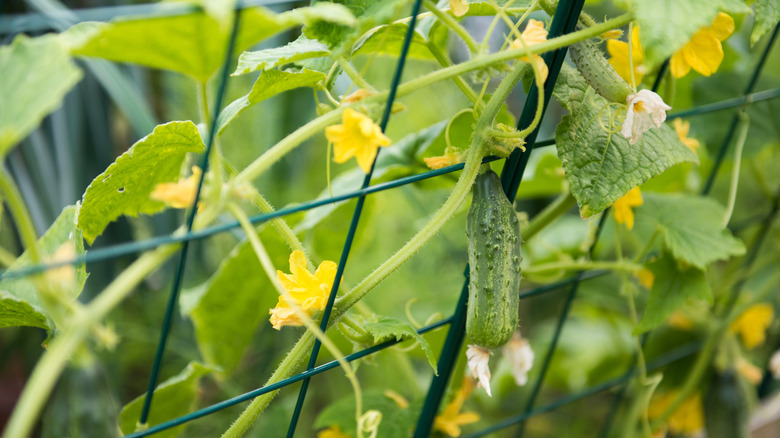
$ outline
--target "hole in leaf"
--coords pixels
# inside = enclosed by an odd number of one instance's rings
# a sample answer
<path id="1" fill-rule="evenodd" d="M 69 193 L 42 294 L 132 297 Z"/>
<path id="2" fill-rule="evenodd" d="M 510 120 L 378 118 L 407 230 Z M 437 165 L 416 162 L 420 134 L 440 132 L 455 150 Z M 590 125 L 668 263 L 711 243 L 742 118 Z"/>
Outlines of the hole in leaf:
<path id="1" fill-rule="evenodd" d="M 120 193 L 123 193 L 125 190 L 124 186 L 119 188 L 116 190 Z"/>

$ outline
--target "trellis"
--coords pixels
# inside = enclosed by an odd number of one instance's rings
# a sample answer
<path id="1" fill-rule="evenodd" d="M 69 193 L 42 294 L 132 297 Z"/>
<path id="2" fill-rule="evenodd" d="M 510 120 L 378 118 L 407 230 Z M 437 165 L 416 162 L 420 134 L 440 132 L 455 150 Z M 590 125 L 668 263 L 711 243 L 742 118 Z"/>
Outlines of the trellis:
<path id="1" fill-rule="evenodd" d="M 38 265 L 3 273 L 0 279 L 22 277 L 67 264 L 87 264 L 145 251 L 167 244 L 181 243 L 176 273 L 166 309 L 140 421 L 145 424 L 150 411 L 175 307 L 183 276 L 189 242 L 202 239 L 239 227 L 239 222 L 231 222 L 191 231 L 197 209 L 191 208 L 186 215 L 186 234 L 164 236 L 92 250 L 74 260 Z M 537 408 L 535 404 L 580 284 L 584 281 L 604 275 L 608 271 L 592 270 L 580 272 L 568 279 L 521 292 L 519 297 L 527 298 L 568 288 L 549 348 L 544 354 L 539 374 L 531 386 L 530 396 L 522 410 L 516 415 L 468 436 L 476 437 L 516 425 L 520 427 L 516 436 L 522 436 L 525 420 L 620 385 L 599 436 L 607 436 L 629 381 L 636 372 L 633 364 L 620 376 L 584 391 L 564 397 Z M 360 189 L 326 199 L 315 200 L 251 217 L 250 221 L 255 225 L 276 218 L 355 198 L 357 202 L 346 238 L 332 290 L 320 324 L 322 330 L 326 330 L 366 198 L 372 194 L 461 170 L 463 163 L 370 186 L 373 169 L 365 176 Z M 464 283 L 454 313 L 450 316 L 417 330 L 422 334 L 450 325 L 438 363 L 439 374 L 433 377 L 415 431 L 415 437 L 429 436 L 464 339 L 469 270 L 466 266 Z M 336 360 L 316 366 L 320 343 L 316 340 L 306 370 L 291 377 L 220 402 L 127 436 L 135 438 L 149 436 L 301 381 L 301 386 L 287 435 L 293 437 L 311 378 L 339 366 Z M 174 5 L 162 9 L 156 4 L 91 9 L 63 17 L 32 14 L 20 17 L 0 17 L 0 33 L 14 33 L 20 31 L 38 31 L 73 21 L 104 20 L 124 15 L 185 14 L 195 10 L 189 5 Z M 671 114 L 668 118 L 687 117 L 728 109 L 743 108 L 753 103 L 780 97 L 780 88 L 753 92 L 780 28 L 776 26 L 741 96 Z M 514 200 L 532 150 L 554 144 L 554 139 L 537 141 L 538 127 L 526 139 L 526 152 L 516 150 L 504 163 L 501 179 L 503 187 L 510 201 Z M 242 9 L 252 6 L 287 3 L 287 0 L 238 2 L 234 12 L 233 26 L 219 80 L 215 108 L 219 110 L 222 106 Z M 415 0 L 410 22 L 398 60 L 380 126 L 384 132 L 387 126 L 422 1 Z M 560 0 L 549 31 L 550 38 L 573 32 L 585 0 Z M 774 197 L 769 213 L 760 218 L 761 228 L 743 263 L 747 270 L 753 264 L 780 206 L 780 189 Z M 544 87 L 545 110 L 566 54 L 565 48 L 543 54 L 550 71 Z M 718 151 L 715 162 L 702 191 L 702 196 L 709 193 L 738 125 L 738 118 L 735 114 Z M 702 345 L 697 341 L 671 350 L 648 363 L 648 369 L 655 369 L 700 351 Z M 537 89 L 532 86 L 516 128 L 523 129 L 530 124 L 536 111 Z M 389 341 L 346 356 L 347 361 L 356 361 L 401 342 Z M 215 132 L 213 128 L 209 133 L 200 165 L 205 176 Z M 591 257 L 607 215 L 605 211 L 601 217 L 588 252 Z M 766 372 L 759 393 L 766 396 L 770 376 Z M 657 88 L 668 66 L 663 64 L 653 89 Z M 737 283 L 733 294 L 734 300 L 744 284 L 744 278 Z M 211 126 L 215 126 L 220 111 L 214 111 Z M 196 197 L 196 205 L 203 181 L 201 176 Z M 486 157 L 483 162 L 497 161 L 499 157 Z"/>

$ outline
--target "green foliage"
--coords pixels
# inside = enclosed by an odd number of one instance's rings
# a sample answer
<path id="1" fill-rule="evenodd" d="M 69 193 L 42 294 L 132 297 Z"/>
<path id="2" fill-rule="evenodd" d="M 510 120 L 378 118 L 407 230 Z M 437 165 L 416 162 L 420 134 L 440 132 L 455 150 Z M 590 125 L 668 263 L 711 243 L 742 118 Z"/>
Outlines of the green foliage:
<path id="1" fill-rule="evenodd" d="M 696 196 L 673 194 L 662 194 L 646 192 L 642 195 L 644 203 L 637 211 L 638 220 L 649 220 L 662 235 L 666 246 L 677 260 L 686 262 L 702 270 L 713 262 L 744 254 L 745 248 L 742 242 L 720 225 L 726 210 L 713 199 Z"/>
<path id="2" fill-rule="evenodd" d="M 748 13 L 752 10 L 739 0 L 629 0 L 640 28 L 640 39 L 645 50 L 646 62 L 652 66 L 658 65 L 687 43 L 696 32 L 703 27 L 711 25 L 719 11 L 735 14 Z"/>
<path id="3" fill-rule="evenodd" d="M 63 315 L 63 305 L 76 300 L 82 291 L 88 275 L 83 264 L 74 268 L 67 266 L 54 269 L 39 276 L 6 279 L 0 282 L 0 327 L 23 326 L 39 327 L 45 329 L 51 334 L 56 328 L 60 328 L 57 323 Z M 74 251 L 69 257 L 75 257 L 85 254 L 81 233 L 75 226 L 77 206 L 67 206 L 61 213 L 57 219 L 40 239 L 37 244 L 40 255 L 48 260 L 64 244 L 70 242 Z M 28 250 L 24 252 L 7 270 L 10 272 L 34 265 Z M 72 282 L 68 281 L 57 283 L 57 278 L 61 276 L 69 277 L 73 273 Z M 46 296 L 47 292 L 57 296 Z M 52 280 L 46 277 L 53 276 Z"/>
<path id="4" fill-rule="evenodd" d="M 374 344 L 378 344 L 393 340 L 401 341 L 402 340 L 413 340 L 417 342 L 423 350 L 430 365 L 436 374 L 436 358 L 435 354 L 426 340 L 408 323 L 389 317 L 381 316 L 375 321 L 368 321 L 361 325 L 372 337 Z"/>
<path id="5" fill-rule="evenodd" d="M 755 45 L 761 37 L 776 26 L 780 20 L 780 4 L 775 0 L 756 0 L 754 4 L 755 10 L 755 19 L 750 39 L 751 46 Z"/>
<path id="6" fill-rule="evenodd" d="M 669 316 L 684 305 L 687 301 L 697 299 L 712 302 L 712 293 L 709 285 L 706 280 L 704 271 L 677 261 L 670 254 L 664 253 L 661 257 L 648 264 L 647 268 L 654 274 L 655 278 L 645 311 L 634 333 L 639 334 L 653 329 L 664 323 Z"/>
<path id="7" fill-rule="evenodd" d="M 91 244 L 103 231 L 108 224 L 122 215 L 136 216 L 140 214 L 154 214 L 166 208 L 164 203 L 150 199 L 150 195 L 157 184 L 177 180 L 181 172 L 181 168 L 187 153 L 201 153 L 205 148 L 196 126 L 191 121 L 178 121 L 158 125 L 153 132 L 133 145 L 102 173 L 95 178 L 84 193 L 82 206 L 78 216 L 78 228 L 83 231 L 85 239 Z"/>
<path id="8" fill-rule="evenodd" d="M 198 381 L 212 370 L 197 362 L 190 362 L 186 368 L 176 375 L 159 384 L 154 391 L 153 408 L 150 412 L 147 425 L 152 426 L 186 414 L 193 410 L 197 403 L 200 394 Z M 139 396 L 124 406 L 119 414 L 119 425 L 122 433 L 127 434 L 137 431 L 137 424 L 145 399 L 145 394 Z M 187 423 L 161 432 L 155 435 L 164 438 L 173 438 L 178 436 L 186 429 Z"/>
<path id="9" fill-rule="evenodd" d="M 81 70 L 74 64 L 65 47 L 56 37 L 48 35 L 37 38 L 29 38 L 23 35 L 18 35 L 11 44 L 0 48 L 0 110 L 0 158 L 4 157 L 11 148 L 29 134 L 41 121 L 48 114 L 60 106 L 65 95 L 82 77 Z"/>
<path id="10" fill-rule="evenodd" d="M 214 274 L 203 284 L 197 287 L 183 292 L 180 299 L 182 314 L 189 316 L 193 323 L 199 351 L 208 365 L 219 369 L 222 375 L 230 375 L 238 364 L 253 337 L 258 326 L 268 319 L 268 309 L 274 306 L 278 298 L 278 294 L 265 274 L 249 241 L 245 240 L 238 244 L 222 262 Z M 265 246 L 284 247 L 275 231 L 269 228 L 261 237 Z M 272 260 L 278 268 L 286 265 L 286 247 L 284 251 L 274 251 L 270 254 L 280 254 Z"/>
<path id="11" fill-rule="evenodd" d="M 307 37 L 319 40 L 333 48 L 340 46 L 349 47 L 359 37 L 367 31 L 379 25 L 385 24 L 397 17 L 402 8 L 406 6 L 409 0 L 338 0 L 334 1 L 312 0 L 313 6 L 325 3 L 333 3 L 345 5 L 358 19 L 356 23 L 352 26 L 334 23 L 322 22 L 316 22 L 304 27 L 304 33 Z"/>
<path id="12" fill-rule="evenodd" d="M 242 53 L 239 58 L 237 68 L 232 74 L 237 75 L 245 74 L 261 70 L 268 70 L 278 66 L 301 60 L 326 56 L 330 55 L 327 46 L 317 41 L 304 38 L 300 38 L 282 47 Z"/>
<path id="13" fill-rule="evenodd" d="M 408 28 L 408 24 L 402 23 L 395 23 L 388 25 L 379 27 L 373 30 L 356 43 L 353 49 L 352 56 L 363 54 L 380 54 L 392 56 L 399 56 Z M 412 42 L 407 56 L 410 58 L 425 59 L 435 59 L 427 46 L 427 42 L 424 37 L 415 31 L 412 38 Z"/>
<path id="14" fill-rule="evenodd" d="M 364 410 L 376 410 L 382 413 L 382 420 L 379 426 L 377 436 L 391 438 L 407 438 L 413 434 L 414 423 L 419 407 L 413 406 L 403 408 L 380 391 L 366 391 L 363 395 Z M 355 398 L 352 394 L 331 404 L 318 415 L 313 426 L 317 429 L 336 426 L 345 434 L 352 437 L 357 437 L 355 414 Z"/>
<path id="15" fill-rule="evenodd" d="M 255 82 L 250 93 L 237 99 L 223 109 L 218 118 L 217 123 L 217 128 L 219 134 L 229 125 L 229 123 L 246 109 L 277 94 L 297 88 L 313 86 L 318 82 L 325 78 L 325 73 L 304 68 L 299 71 L 293 70 L 266 70 L 261 72 L 258 78 Z"/>
<path id="16" fill-rule="evenodd" d="M 595 92 L 573 68 L 564 65 L 554 91 L 555 97 L 571 112 L 563 118 L 556 130 L 556 144 L 571 190 L 577 200 L 582 218 L 587 218 L 604 210 L 630 190 L 664 171 L 673 165 L 685 161 L 699 163 L 696 155 L 681 142 L 674 130 L 665 125 L 645 132 L 637 143 L 632 145 L 619 132 L 619 125 L 614 131 L 607 131 L 618 118 L 619 111 L 626 111 L 621 107 L 617 108 Z"/>

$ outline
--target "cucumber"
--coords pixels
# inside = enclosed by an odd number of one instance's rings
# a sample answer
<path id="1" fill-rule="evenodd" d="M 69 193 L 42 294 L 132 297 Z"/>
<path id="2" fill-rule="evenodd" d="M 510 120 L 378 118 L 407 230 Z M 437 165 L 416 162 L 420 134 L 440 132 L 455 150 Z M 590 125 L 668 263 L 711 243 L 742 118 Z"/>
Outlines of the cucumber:
<path id="1" fill-rule="evenodd" d="M 630 85 L 622 78 L 617 73 L 607 60 L 602 52 L 592 40 L 585 40 L 569 46 L 571 58 L 589 85 L 599 94 L 608 100 L 620 103 L 625 103 L 631 91 Z"/>
<path id="2" fill-rule="evenodd" d="M 708 438 L 749 438 L 748 426 L 750 415 L 750 406 L 746 389 L 735 371 L 730 369 L 724 371 L 712 370 L 708 387 L 703 401 L 706 432 Z"/>
<path id="3" fill-rule="evenodd" d="M 477 176 L 473 189 L 473 199 L 467 218 L 468 251 L 470 268 L 470 277 L 466 327 L 466 333 L 471 342 L 485 348 L 495 348 L 509 342 L 518 324 L 519 283 L 521 278 L 520 267 L 520 257 L 521 243 L 518 219 L 512 205 L 505 195 L 498 177 L 491 169 Z"/>

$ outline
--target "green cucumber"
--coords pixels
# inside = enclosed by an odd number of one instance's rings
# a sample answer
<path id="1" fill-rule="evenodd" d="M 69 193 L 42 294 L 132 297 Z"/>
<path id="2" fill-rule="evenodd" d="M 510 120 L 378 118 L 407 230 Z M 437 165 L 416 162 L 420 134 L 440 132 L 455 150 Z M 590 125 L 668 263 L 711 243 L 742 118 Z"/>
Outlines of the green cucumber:
<path id="1" fill-rule="evenodd" d="M 705 425 L 708 438 L 749 438 L 748 426 L 750 417 L 750 405 L 747 391 L 735 370 L 728 369 L 724 371 L 712 370 L 708 387 L 703 400 Z"/>
<path id="2" fill-rule="evenodd" d="M 598 94 L 611 101 L 621 103 L 625 103 L 631 91 L 630 85 L 622 78 L 617 73 L 607 60 L 602 52 L 592 40 L 584 40 L 570 46 L 569 49 L 572 60 L 588 83 Z"/>
<path id="3" fill-rule="evenodd" d="M 468 249 L 470 270 L 469 295 L 466 326 L 466 333 L 470 342 L 485 348 L 495 348 L 509 342 L 518 324 L 519 283 L 521 278 L 520 267 L 521 242 L 518 219 L 513 207 L 503 191 L 499 178 L 491 169 L 477 176 L 473 189 L 473 199 L 467 218 Z"/>

